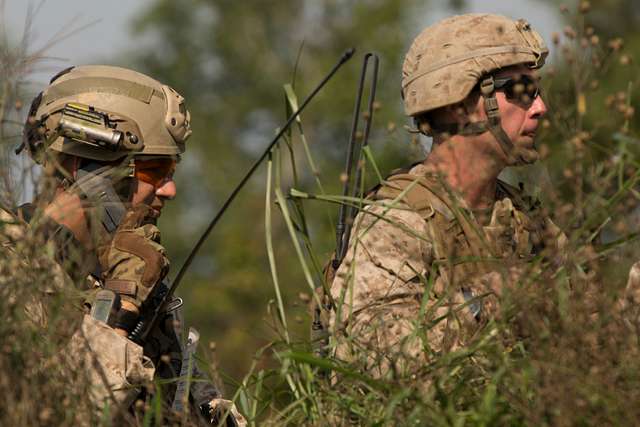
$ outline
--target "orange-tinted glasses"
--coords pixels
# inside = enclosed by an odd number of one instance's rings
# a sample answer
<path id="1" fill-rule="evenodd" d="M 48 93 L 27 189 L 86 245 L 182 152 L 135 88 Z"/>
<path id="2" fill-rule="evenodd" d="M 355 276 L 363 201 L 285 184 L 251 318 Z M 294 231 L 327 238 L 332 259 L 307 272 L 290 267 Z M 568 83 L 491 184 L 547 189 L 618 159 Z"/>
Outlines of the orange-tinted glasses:
<path id="1" fill-rule="evenodd" d="M 154 186 L 156 189 L 160 187 L 168 180 L 172 177 L 176 167 L 176 160 L 172 158 L 158 158 L 154 159 L 144 160 L 135 159 L 134 176 L 141 181 L 148 183 Z"/>

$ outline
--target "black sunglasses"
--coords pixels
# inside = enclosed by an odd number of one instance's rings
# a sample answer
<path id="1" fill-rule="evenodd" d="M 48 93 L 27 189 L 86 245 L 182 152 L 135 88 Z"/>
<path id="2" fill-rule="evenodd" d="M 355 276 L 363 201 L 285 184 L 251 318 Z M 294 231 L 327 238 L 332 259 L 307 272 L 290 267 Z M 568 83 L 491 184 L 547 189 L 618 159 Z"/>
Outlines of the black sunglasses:
<path id="1" fill-rule="evenodd" d="M 540 95 L 541 89 L 538 80 L 528 75 L 525 74 L 516 76 L 500 78 L 494 78 L 494 86 L 496 90 L 503 90 L 508 100 L 530 104 Z"/>

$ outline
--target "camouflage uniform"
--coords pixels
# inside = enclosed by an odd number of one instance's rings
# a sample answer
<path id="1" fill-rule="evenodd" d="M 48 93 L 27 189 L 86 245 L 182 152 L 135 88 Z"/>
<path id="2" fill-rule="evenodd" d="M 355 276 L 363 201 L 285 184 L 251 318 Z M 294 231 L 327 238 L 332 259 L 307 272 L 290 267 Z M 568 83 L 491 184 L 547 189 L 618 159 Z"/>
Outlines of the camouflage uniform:
<path id="1" fill-rule="evenodd" d="M 465 206 L 462 199 L 454 196 L 438 178 L 430 174 L 421 163 L 405 174 L 392 176 L 373 196 L 375 203 L 367 207 L 356 217 L 349 248 L 331 286 L 331 294 L 338 308 L 331 316 L 331 326 L 337 341 L 336 356 L 344 361 L 366 355 L 366 368 L 378 375 L 383 375 L 391 368 L 400 372 L 422 366 L 432 354 L 454 350 L 466 344 L 489 318 L 498 314 L 496 299 L 505 283 L 514 280 L 527 264 L 545 249 L 552 253 L 558 253 L 566 243 L 566 238 L 550 219 L 542 216 L 537 205 L 521 195 L 519 190 L 504 183 L 499 184 L 489 223 L 483 226 Z M 418 332 L 419 325 L 426 329 L 425 341 Z"/>
<path id="2" fill-rule="evenodd" d="M 158 189 L 168 181 L 191 133 L 190 114 L 181 95 L 170 87 L 136 71 L 116 67 L 92 65 L 68 68 L 53 77 L 49 86 L 33 100 L 25 126 L 23 144 L 36 162 L 43 164 L 49 178 L 55 178 L 56 196 L 43 208 L 52 208 L 57 217 L 38 214 L 32 218 L 34 208 L 19 209 L 19 228 L 40 236 L 49 249 L 52 274 L 66 284 L 66 289 L 75 288 L 89 294 L 100 289 L 108 290 L 123 304 L 115 306 L 106 324 L 86 314 L 93 302 L 91 297 L 78 307 L 79 325 L 69 342 L 65 356 L 68 366 L 86 369 L 91 384 L 89 396 L 99 416 L 105 406 L 127 410 L 136 398 L 144 398 L 145 386 L 156 378 L 170 380 L 180 377 L 183 357 L 182 316 L 179 310 L 162 314 L 142 346 L 115 331 L 131 333 L 142 314 L 155 308 L 160 293 L 168 291 L 164 281 L 169 265 L 152 210 L 145 202 L 132 202 L 137 186 L 144 182 L 156 198 Z M 198 367 L 193 366 L 189 400 L 197 408 L 208 403 L 212 414 L 219 409 L 214 405 L 232 409 Z M 55 205 L 60 194 L 81 200 L 91 243 L 81 244 L 64 224 L 66 215 L 73 215 Z M 175 381 L 167 381 L 162 394 L 169 403 L 175 393 Z M 40 323 L 46 324 L 46 314 L 41 310 Z M 17 219 L 4 211 L 3 217 Z M 73 166 L 63 166 L 63 161 L 72 162 Z"/>
<path id="3" fill-rule="evenodd" d="M 458 364 L 459 357 L 469 357 L 476 368 L 484 366 L 482 353 L 474 352 L 484 339 L 505 331 L 490 322 L 504 313 L 516 323 L 506 331 L 514 338 L 529 331 L 538 336 L 549 353 L 540 358 L 539 339 L 520 340 L 542 367 L 556 357 L 564 375 L 569 361 L 583 364 L 606 347 L 609 339 L 620 349 L 620 329 L 608 327 L 618 318 L 606 309 L 612 295 L 592 291 L 598 284 L 581 272 L 579 282 L 571 281 L 579 255 L 556 277 L 567 248 L 567 239 L 533 200 L 526 198 L 522 187 L 515 188 L 498 181 L 490 211 L 472 211 L 446 181 L 425 165 L 417 165 L 407 173 L 390 176 L 369 198 L 370 202 L 355 218 L 348 249 L 331 282 L 331 301 L 321 301 L 329 308 L 331 335 L 336 356 L 375 377 L 396 379 L 427 395 L 430 402 L 447 391 L 434 387 L 440 373 L 466 378 L 468 366 Z M 525 23 L 482 14 L 451 18 L 418 36 L 405 62 L 403 84 L 405 108 L 422 132 L 443 133 L 447 113 L 463 107 L 456 103 L 471 101 L 475 107 L 482 101 L 468 92 L 480 82 L 480 94 L 485 100 L 486 122 L 464 122 L 450 130 L 456 137 L 435 140 L 453 149 L 458 142 L 472 148 L 451 151 L 464 154 L 473 153 L 473 143 L 498 142 L 507 157 L 526 163 L 536 159 L 519 153 L 505 131 L 500 129 L 500 111 L 510 100 L 505 92 L 498 103 L 493 93 L 495 79 L 520 72 L 534 76 L 521 66 L 544 60 L 541 50 L 530 49 L 535 35 Z M 640 292 L 640 262 L 630 272 L 625 299 L 620 301 L 624 321 L 629 322 L 629 336 L 635 342 L 638 328 Z M 557 301 L 547 301 L 538 290 L 533 300 L 508 298 L 511 292 L 518 297 L 533 288 L 566 293 L 564 286 L 554 286 L 564 274 L 572 294 Z M 474 158 L 461 156 L 451 162 L 437 150 L 435 160 L 424 162 L 452 175 L 466 168 Z M 556 310 L 562 313 L 558 325 L 580 326 L 547 339 Z M 574 353 L 592 354 L 583 360 L 562 354 L 568 343 Z M 491 76 L 492 71 L 513 65 L 519 67 Z M 459 138 L 489 131 L 493 134 L 473 139 Z M 521 309 L 530 304 L 532 313 L 510 310 L 514 306 Z M 496 166 L 487 177 L 496 179 Z M 447 110 L 429 114 L 445 106 Z M 517 302 L 503 307 L 502 302 Z M 534 101 L 538 92 L 531 92 Z"/>
<path id="4" fill-rule="evenodd" d="M 144 386 L 152 382 L 155 378 L 170 379 L 179 377 L 182 360 L 182 314 L 180 309 L 168 314 L 152 332 L 144 348 L 122 336 L 118 335 L 111 327 L 85 314 L 91 303 L 90 298 L 83 303 L 79 301 L 67 315 L 77 326 L 77 331 L 71 336 L 64 352 L 67 356 L 68 365 L 77 368 L 86 367 L 90 384 L 90 397 L 99 411 L 106 403 L 125 408 L 131 405 L 135 399 L 139 398 Z M 72 294 L 79 290 L 86 294 L 102 287 L 101 281 L 92 274 L 79 278 L 75 271 L 79 262 L 68 258 L 69 254 L 87 255 L 77 242 L 60 232 L 54 233 L 52 228 L 58 228 L 53 224 L 43 224 L 33 231 L 28 224 L 32 210 L 30 206 L 22 206 L 17 216 L 4 209 L 0 209 L 0 250 L 5 268 L 13 262 L 21 262 L 24 268 L 32 268 L 35 264 L 50 271 L 50 287 L 38 291 L 43 296 L 25 304 L 25 312 L 32 323 L 44 328 L 48 326 L 46 295 L 61 292 Z M 196 407 L 222 396 L 196 364 L 192 374 L 194 381 L 191 387 L 192 402 Z M 43 240 L 46 249 L 42 250 L 42 256 L 37 259 L 29 258 L 27 262 L 20 252 L 19 242 L 27 239 Z M 167 396 L 175 395 L 175 384 L 171 383 L 165 391 Z M 11 277 L 8 271 L 2 278 L 7 280 Z M 161 362 L 161 355 L 169 358 Z"/>
<path id="5" fill-rule="evenodd" d="M 335 272 L 335 278 L 329 277 L 331 298 L 323 298 L 324 307 L 332 307 L 329 320 L 337 356 L 344 360 L 358 360 L 374 375 L 416 370 L 435 355 L 465 346 L 491 317 L 499 314 L 496 298 L 539 260 L 561 249 L 566 239 L 555 225 L 540 213 L 538 204 L 525 197 L 521 190 L 499 181 L 491 212 L 474 212 L 468 209 L 462 197 L 445 184 L 445 179 L 427 168 L 427 163 L 412 167 L 407 173 L 392 175 L 368 198 L 374 201 L 356 216 L 346 255 Z M 438 143 L 457 144 L 451 137 L 455 135 L 458 141 L 482 135 L 484 139 L 466 141 L 485 144 L 492 136 L 505 158 L 495 163 L 510 165 L 531 163 L 538 158 L 535 150 L 515 143 L 502 126 L 500 106 L 496 94 L 503 86 L 496 72 L 509 67 L 541 68 L 549 51 L 539 34 L 525 21 L 488 14 L 468 14 L 447 18 L 426 29 L 415 38 L 405 58 L 402 71 L 402 95 L 406 114 L 414 119 L 416 131 L 436 138 Z M 535 83 L 523 84 L 526 80 L 514 73 L 510 81 L 519 88 L 513 101 L 531 106 L 538 96 Z M 484 119 L 463 112 L 476 111 L 482 101 Z M 314 321 L 314 330 L 322 330 L 321 321 Z M 498 152 L 489 150 L 497 158 Z"/>

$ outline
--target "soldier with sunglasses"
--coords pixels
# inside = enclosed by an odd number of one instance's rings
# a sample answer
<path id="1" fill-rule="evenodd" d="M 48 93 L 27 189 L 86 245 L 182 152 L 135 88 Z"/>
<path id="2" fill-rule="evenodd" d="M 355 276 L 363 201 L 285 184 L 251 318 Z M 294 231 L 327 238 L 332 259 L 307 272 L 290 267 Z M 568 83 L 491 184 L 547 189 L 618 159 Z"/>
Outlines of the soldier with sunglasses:
<path id="1" fill-rule="evenodd" d="M 53 257 L 72 282 L 89 296 L 84 303 L 86 314 L 79 313 L 81 325 L 69 342 L 68 360 L 76 369 L 85 368 L 91 383 L 89 396 L 99 415 L 108 406 L 111 414 L 126 415 L 134 403 L 149 399 L 149 390 L 144 387 L 156 378 L 170 380 L 162 393 L 168 400 L 165 415 L 172 410 L 183 410 L 189 403 L 210 422 L 228 410 L 237 413 L 226 418 L 232 426 L 243 420 L 230 402 L 222 400 L 219 392 L 195 365 L 190 373 L 186 367 L 192 365 L 185 353 L 192 350 L 183 334 L 179 299 L 170 302 L 164 315 L 144 343 L 128 339 L 146 310 L 152 310 L 167 287 L 165 280 L 170 265 L 156 225 L 165 203 L 175 197 L 177 190 L 172 176 L 191 132 L 190 117 L 182 96 L 170 87 L 138 72 L 118 67 L 96 65 L 71 67 L 53 77 L 48 87 L 33 100 L 25 127 L 23 147 L 44 169 L 43 192 L 35 204 L 22 206 L 13 217 L 39 231 L 53 251 Z M 176 380 L 187 375 L 192 377 L 188 396 L 176 392 Z"/>
<path id="2" fill-rule="evenodd" d="M 322 310 L 316 310 L 315 330 L 324 330 L 328 326 L 334 341 L 324 350 L 333 350 L 339 359 L 359 363 L 376 376 L 415 372 L 438 355 L 468 345 L 487 322 L 499 313 L 499 298 L 505 286 L 526 276 L 526 272 L 542 263 L 557 263 L 567 237 L 540 211 L 538 203 L 525 196 L 522 190 L 499 180 L 498 176 L 506 166 L 530 164 L 538 159 L 534 139 L 547 108 L 540 94 L 537 70 L 543 66 L 548 51 L 540 35 L 525 21 L 487 14 L 468 14 L 445 19 L 426 29 L 414 40 L 405 58 L 402 76 L 402 96 L 407 115 L 413 118 L 415 131 L 433 137 L 433 147 L 425 160 L 390 176 L 367 197 L 372 201 L 355 219 L 346 256 L 329 277 L 332 295 L 325 295 Z"/>

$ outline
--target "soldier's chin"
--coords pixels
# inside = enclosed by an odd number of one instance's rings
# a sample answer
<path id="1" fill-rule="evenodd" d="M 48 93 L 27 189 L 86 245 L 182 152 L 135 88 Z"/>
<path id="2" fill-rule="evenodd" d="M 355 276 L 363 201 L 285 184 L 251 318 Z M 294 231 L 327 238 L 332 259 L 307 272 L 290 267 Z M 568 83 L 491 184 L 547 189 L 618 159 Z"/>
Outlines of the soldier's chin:
<path id="1" fill-rule="evenodd" d="M 149 212 L 149 214 L 146 219 L 150 223 L 156 224 L 157 221 L 161 214 L 161 211 L 157 209 L 152 207 Z"/>
<path id="2" fill-rule="evenodd" d="M 143 220 L 143 224 L 141 225 L 147 224 L 151 224 L 156 225 L 157 223 L 158 218 L 160 215 L 160 210 L 153 206 L 149 205 L 147 205 L 149 209 L 148 210 Z"/>
<path id="3" fill-rule="evenodd" d="M 145 217 L 142 222 L 141 225 L 151 224 L 153 225 L 157 225 L 158 216 L 149 215 Z"/>
<path id="4" fill-rule="evenodd" d="M 540 156 L 536 149 L 533 147 L 516 147 L 512 156 L 512 166 L 519 166 L 532 164 L 539 160 Z"/>

